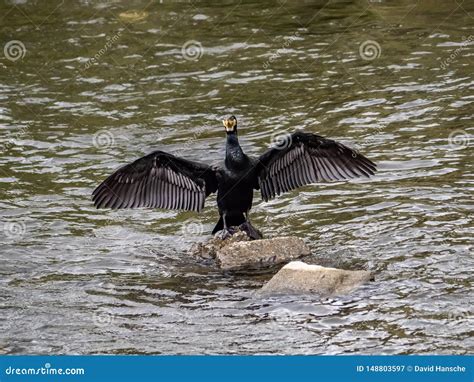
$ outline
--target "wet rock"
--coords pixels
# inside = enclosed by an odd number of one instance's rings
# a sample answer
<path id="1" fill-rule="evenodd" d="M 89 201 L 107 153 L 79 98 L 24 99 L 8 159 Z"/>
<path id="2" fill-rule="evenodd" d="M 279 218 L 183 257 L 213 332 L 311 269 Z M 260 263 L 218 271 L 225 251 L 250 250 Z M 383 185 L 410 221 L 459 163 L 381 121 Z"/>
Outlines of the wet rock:
<path id="1" fill-rule="evenodd" d="M 371 272 L 363 270 L 352 271 L 333 268 L 328 268 L 317 265 L 312 265 L 299 261 L 293 261 L 286 265 L 265 284 L 258 293 L 265 294 L 293 294 L 297 293 L 312 294 L 316 294 L 322 296 L 327 296 L 345 294 L 349 293 L 366 282 L 374 280 L 374 276 Z"/>
<path id="2" fill-rule="evenodd" d="M 206 260 L 212 259 L 216 259 L 217 252 L 224 247 L 234 243 L 250 241 L 250 239 L 245 232 L 239 231 L 228 238 L 224 240 L 216 236 L 204 243 L 198 243 L 193 245 L 189 251 L 190 255 L 199 257 Z"/>
<path id="3" fill-rule="evenodd" d="M 215 259 L 217 265 L 224 270 L 239 270 L 268 268 L 278 264 L 291 261 L 311 253 L 309 249 L 302 239 L 295 237 L 279 237 L 267 239 L 255 240 L 250 240 L 244 232 L 239 231 L 225 240 L 215 237 L 206 243 L 201 243 L 192 247 L 190 253 L 205 259 Z"/>
<path id="4" fill-rule="evenodd" d="M 255 269 L 266 268 L 312 254 L 302 239 L 289 236 L 291 237 L 277 237 L 275 238 L 232 243 L 223 247 L 216 252 L 216 260 L 221 269 L 229 270 L 248 269 L 248 268 Z"/>

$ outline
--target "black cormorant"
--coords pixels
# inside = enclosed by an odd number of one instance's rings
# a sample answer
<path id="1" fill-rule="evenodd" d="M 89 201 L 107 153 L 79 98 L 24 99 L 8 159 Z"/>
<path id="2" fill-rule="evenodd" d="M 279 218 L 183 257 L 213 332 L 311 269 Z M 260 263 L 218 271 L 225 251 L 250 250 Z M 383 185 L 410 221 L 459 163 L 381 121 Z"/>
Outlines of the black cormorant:
<path id="1" fill-rule="evenodd" d="M 143 207 L 201 211 L 208 195 L 217 192 L 217 202 L 220 218 L 212 233 L 222 231 L 223 239 L 231 234 L 230 227 L 239 226 L 253 239 L 260 239 L 262 234 L 250 224 L 249 214 L 252 204 L 254 189 L 260 190 L 262 199 L 266 201 L 280 194 L 311 183 L 343 180 L 362 176 L 369 177 L 376 172 L 376 164 L 357 152 L 338 142 L 311 133 L 295 132 L 257 158 L 250 158 L 243 151 L 238 141 L 237 128 L 237 119 L 232 116 L 223 121 L 227 136 L 225 160 L 222 166 L 217 167 L 184 159 L 162 151 L 155 151 L 131 163 L 120 168 L 103 181 L 93 192 L 92 197 L 94 204 L 97 208 L 110 208 L 114 209 Z"/>

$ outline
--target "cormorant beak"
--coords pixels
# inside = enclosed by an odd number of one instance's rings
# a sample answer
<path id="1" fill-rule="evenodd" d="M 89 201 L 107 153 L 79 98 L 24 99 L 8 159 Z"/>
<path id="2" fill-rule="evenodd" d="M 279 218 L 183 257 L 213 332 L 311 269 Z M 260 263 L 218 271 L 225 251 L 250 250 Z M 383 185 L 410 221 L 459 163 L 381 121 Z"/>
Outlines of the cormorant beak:
<path id="1" fill-rule="evenodd" d="M 237 122 L 236 118 L 232 116 L 232 117 L 222 120 L 225 127 L 226 132 L 234 132 L 237 126 Z"/>

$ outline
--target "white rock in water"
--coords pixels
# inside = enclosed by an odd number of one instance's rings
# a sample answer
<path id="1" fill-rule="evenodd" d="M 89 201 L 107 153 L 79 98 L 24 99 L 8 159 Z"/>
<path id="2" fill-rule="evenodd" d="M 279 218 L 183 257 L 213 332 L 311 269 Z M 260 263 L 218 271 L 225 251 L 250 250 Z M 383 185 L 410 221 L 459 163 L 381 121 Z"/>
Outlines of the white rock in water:
<path id="1" fill-rule="evenodd" d="M 219 267 L 224 270 L 240 270 L 269 268 L 277 264 L 288 262 L 307 255 L 311 254 L 310 250 L 301 238 L 294 237 L 280 237 L 250 241 L 247 235 L 243 232 L 237 232 L 230 238 L 223 240 L 217 237 L 213 238 L 206 243 L 197 244 L 191 248 L 190 254 L 206 259 L 214 259 Z"/>
<path id="2" fill-rule="evenodd" d="M 306 293 L 317 294 L 321 296 L 329 296 L 349 293 L 364 283 L 373 280 L 374 276 L 371 272 L 363 270 L 352 271 L 333 268 L 328 268 L 317 265 L 312 265 L 299 261 L 293 261 L 286 265 L 263 286 L 259 292 L 265 294 L 285 294 Z"/>

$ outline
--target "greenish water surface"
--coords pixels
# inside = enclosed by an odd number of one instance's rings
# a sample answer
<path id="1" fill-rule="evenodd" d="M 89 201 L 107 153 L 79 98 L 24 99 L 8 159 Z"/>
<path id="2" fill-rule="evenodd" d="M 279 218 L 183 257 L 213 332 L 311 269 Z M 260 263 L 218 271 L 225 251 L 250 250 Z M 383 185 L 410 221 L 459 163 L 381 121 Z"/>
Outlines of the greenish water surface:
<path id="1" fill-rule="evenodd" d="M 434 354 L 465 354 L 473 351 L 473 117 L 474 3 L 470 1 L 311 1 L 239 2 L 55 1 L 14 0 L 0 3 L 0 259 L 0 353 L 174 353 Z M 93 188 L 117 167 L 155 149 L 210 163 L 220 163 L 224 154 L 224 129 L 219 119 L 230 114 L 238 116 L 241 143 L 248 154 L 260 155 L 277 135 L 299 129 L 334 138 L 356 148 L 378 163 L 380 170 L 374 179 L 308 186 L 264 204 L 256 193 L 252 220 L 267 236 L 294 235 L 304 238 L 315 254 L 307 262 L 353 269 L 370 269 L 376 273 L 376 281 L 347 296 L 330 298 L 302 297 L 257 298 L 252 295 L 273 273 L 246 275 L 225 274 L 185 254 L 193 243 L 206 240 L 218 217 L 213 196 L 202 214 L 157 210 L 104 211 L 94 209 L 89 198 Z"/>

